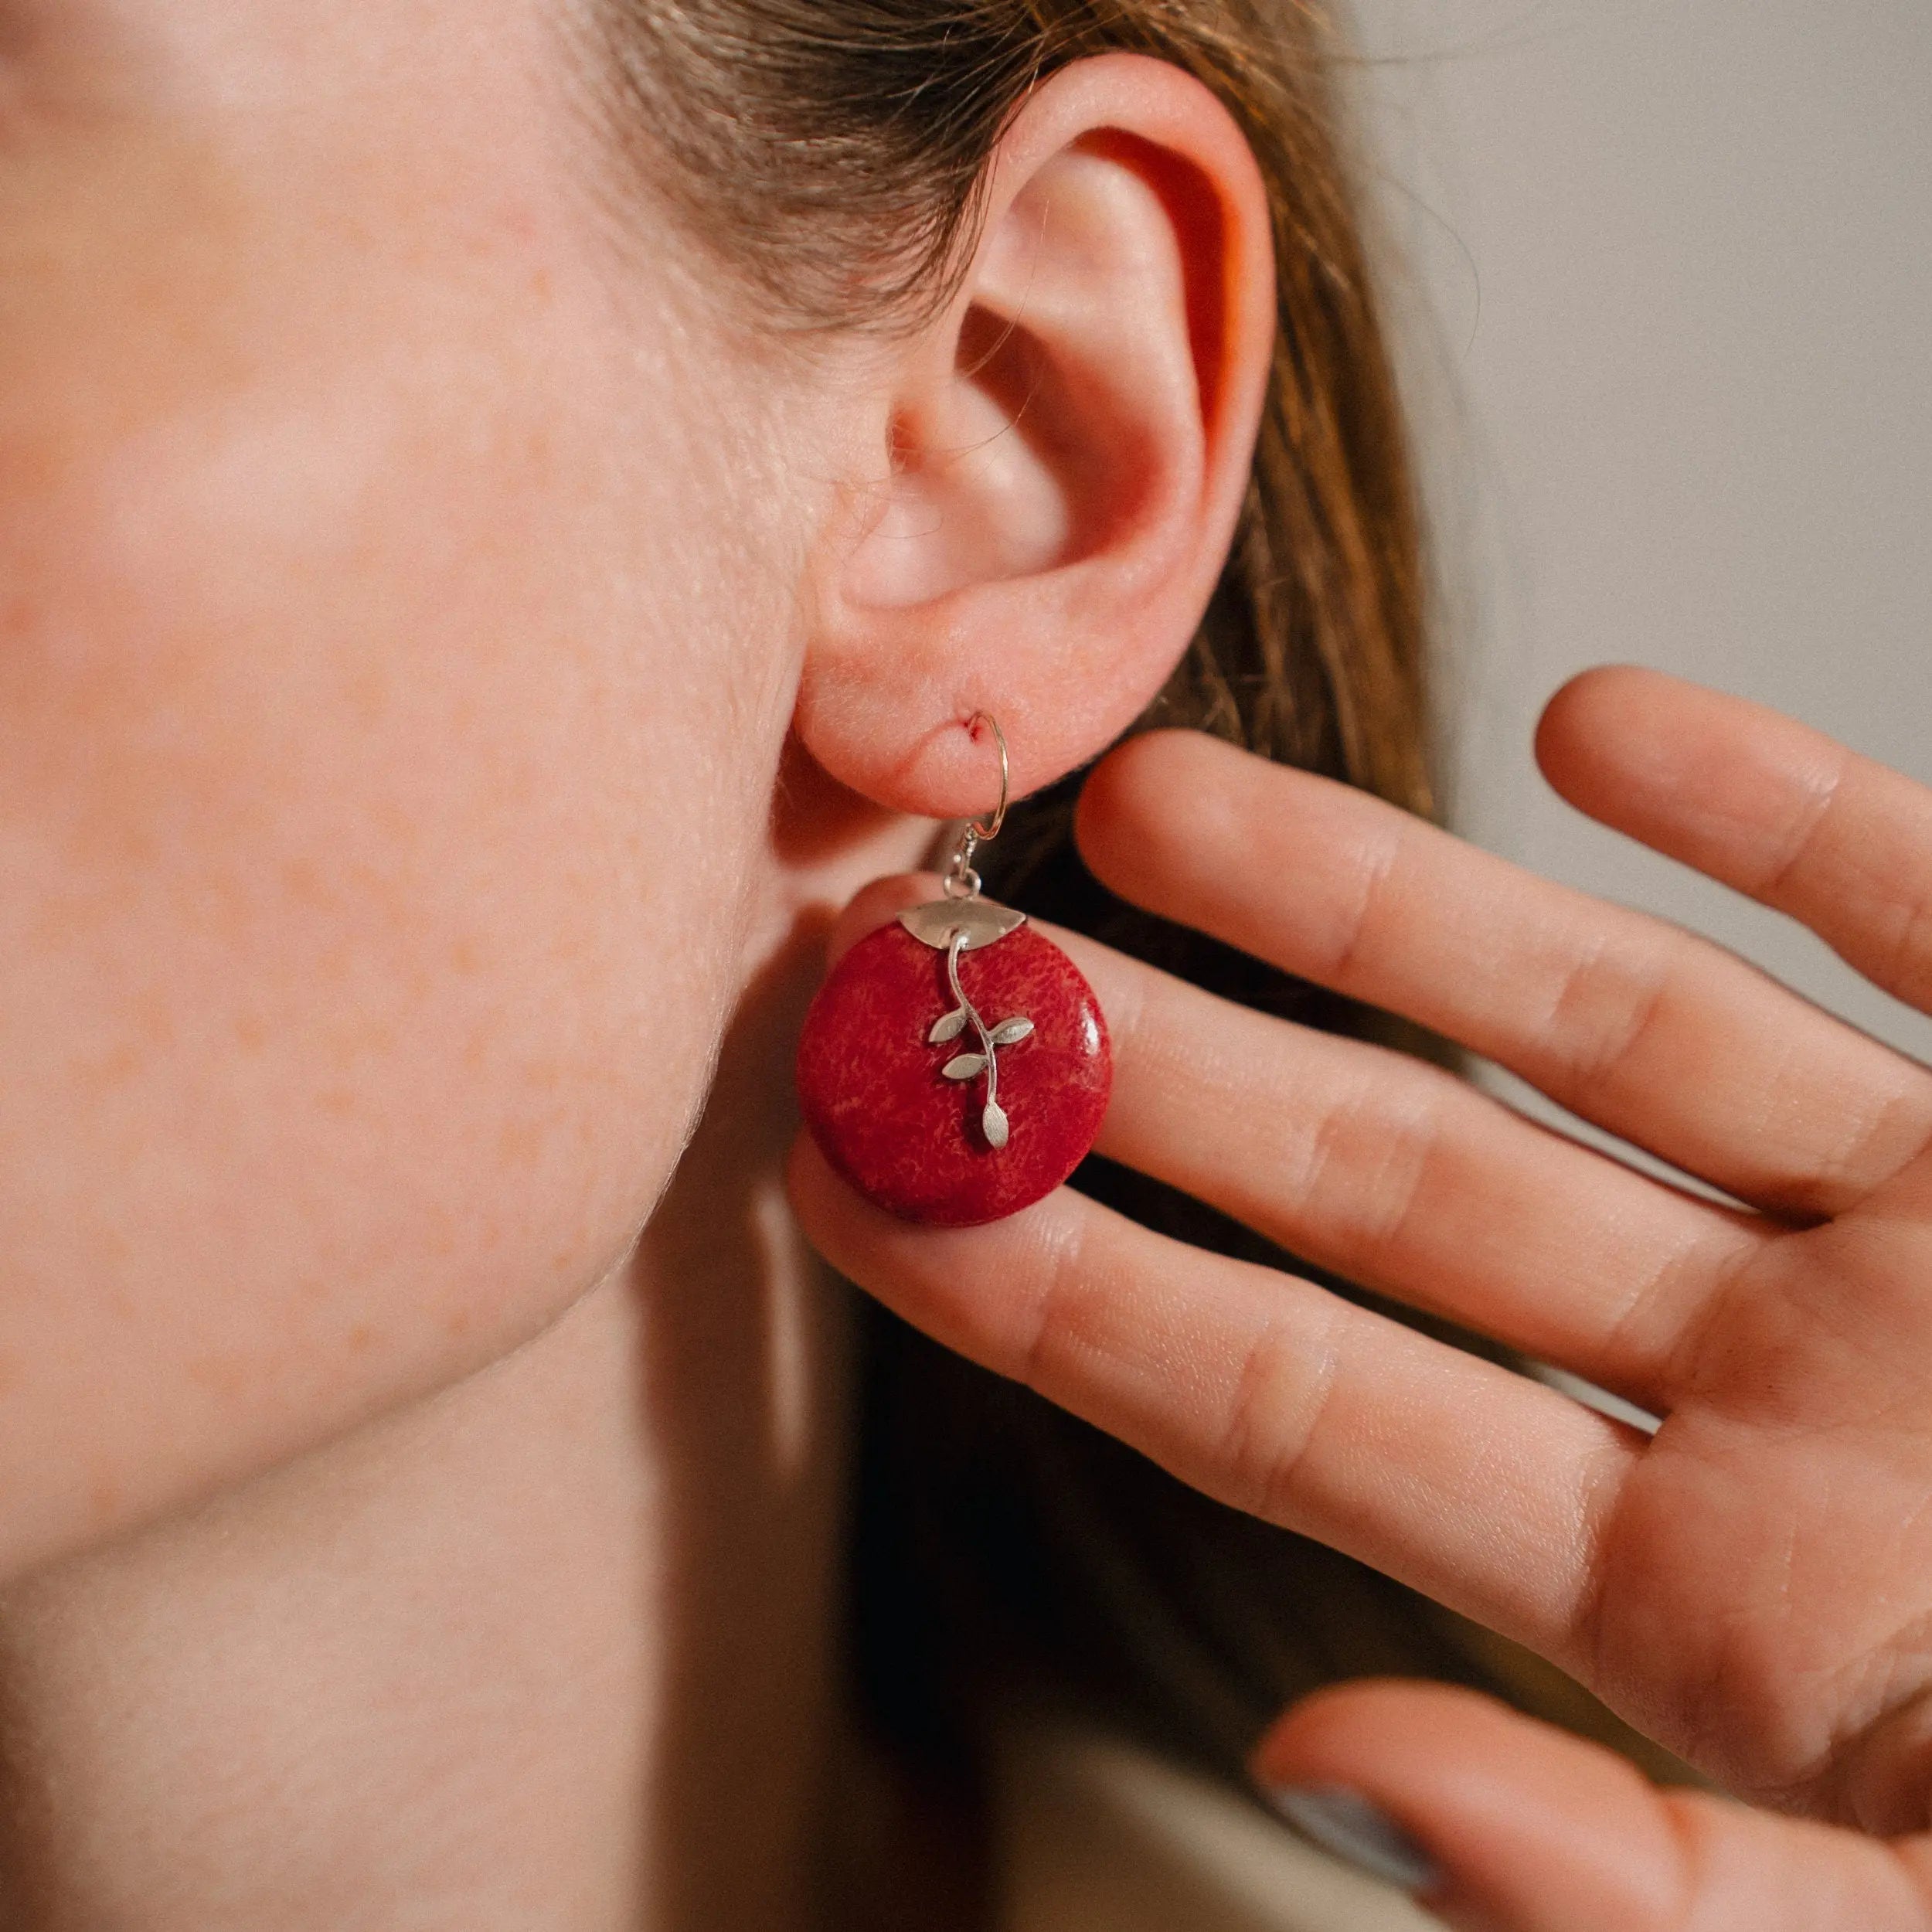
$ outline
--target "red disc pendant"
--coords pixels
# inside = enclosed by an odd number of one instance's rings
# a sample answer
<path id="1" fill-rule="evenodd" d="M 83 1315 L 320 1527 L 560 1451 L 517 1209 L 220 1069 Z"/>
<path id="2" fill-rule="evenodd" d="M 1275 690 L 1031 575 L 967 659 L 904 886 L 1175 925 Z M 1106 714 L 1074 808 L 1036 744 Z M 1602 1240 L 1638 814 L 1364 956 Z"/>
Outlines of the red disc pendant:
<path id="1" fill-rule="evenodd" d="M 818 992 L 804 1022 L 795 1072 L 803 1117 L 826 1160 L 860 1192 L 891 1213 L 918 1222 L 964 1226 L 1000 1219 L 1035 1202 L 1063 1182 L 1093 1145 L 1106 1109 L 1111 1083 L 1111 1045 L 1096 995 L 1067 955 L 1005 909 L 975 901 L 917 908 L 854 944 Z"/>

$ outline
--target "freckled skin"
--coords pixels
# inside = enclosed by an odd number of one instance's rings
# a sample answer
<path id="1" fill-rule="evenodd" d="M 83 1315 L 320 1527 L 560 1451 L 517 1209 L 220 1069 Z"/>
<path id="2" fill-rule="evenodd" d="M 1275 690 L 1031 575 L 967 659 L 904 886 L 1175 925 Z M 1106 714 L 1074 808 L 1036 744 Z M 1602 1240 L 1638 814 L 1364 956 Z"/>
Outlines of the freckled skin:
<path id="1" fill-rule="evenodd" d="M 546 8 L 529 0 L 309 8 L 66 8 L 11 47 L 0 128 L 0 1576 L 294 1454 L 529 1337 L 613 1265 L 649 1210 L 682 1147 L 732 988 L 747 879 L 789 711 L 787 562 L 808 486 L 778 485 L 787 434 L 768 383 L 715 345 L 668 246 L 617 262 Z"/>
<path id="2" fill-rule="evenodd" d="M 979 264 L 937 314 L 781 349 L 767 312 L 656 216 L 648 151 L 614 181 L 582 80 L 583 0 L 0 0 L 0 1917 L 10 1926 L 338 1932 L 350 1924 L 597 1928 L 857 1923 L 833 1893 L 945 1926 L 975 1850 L 933 1836 L 849 1729 L 838 1638 L 856 1366 L 847 1290 L 811 1256 L 785 1196 L 788 1062 L 836 906 L 931 860 L 932 821 L 987 807 L 988 763 L 955 721 L 992 702 L 1012 738 L 1016 798 L 1087 761 L 1146 708 L 1195 629 L 1242 504 L 1276 317 L 1265 189 L 1233 119 L 1182 70 L 1124 53 L 1075 63 L 1032 90 L 988 171 Z M 1227 221 L 1196 235 L 1087 141 L 1134 128 L 1221 184 Z M 1226 368 L 1205 386 L 1189 350 L 1190 289 L 1235 284 Z M 1025 308 L 1026 383 L 986 366 L 987 321 Z M 1020 392 L 1049 435 L 989 436 Z"/>

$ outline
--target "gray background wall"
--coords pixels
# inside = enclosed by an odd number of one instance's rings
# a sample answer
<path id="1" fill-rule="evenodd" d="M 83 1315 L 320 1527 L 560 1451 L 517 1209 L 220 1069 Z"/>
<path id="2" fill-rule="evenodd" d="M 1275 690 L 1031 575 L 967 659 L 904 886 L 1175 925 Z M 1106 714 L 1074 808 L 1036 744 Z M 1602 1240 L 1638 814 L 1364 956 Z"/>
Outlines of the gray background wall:
<path id="1" fill-rule="evenodd" d="M 1646 662 L 1767 702 L 1932 782 L 1932 0 L 1355 0 L 1355 26 L 1391 236 L 1412 282 L 1402 312 L 1449 583 L 1455 650 L 1447 683 L 1456 823 L 1477 841 L 1545 872 L 1704 929 L 1874 1032 L 1932 1056 L 1932 1026 L 1866 986 L 1809 936 L 1585 822 L 1547 791 L 1530 760 L 1530 730 L 1543 699 L 1574 669 L 1608 658 Z"/>

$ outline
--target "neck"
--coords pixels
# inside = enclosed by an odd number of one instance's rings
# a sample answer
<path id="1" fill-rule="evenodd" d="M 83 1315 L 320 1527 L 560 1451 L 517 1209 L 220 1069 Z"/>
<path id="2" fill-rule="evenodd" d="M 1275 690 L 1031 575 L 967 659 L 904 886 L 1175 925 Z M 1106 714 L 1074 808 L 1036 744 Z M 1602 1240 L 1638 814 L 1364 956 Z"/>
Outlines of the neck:
<path id="1" fill-rule="evenodd" d="M 548 1332 L 481 1375 L 199 1509 L 19 1585 L 0 1607 L 0 1916 L 17 1929 L 137 1923 L 146 1932 L 291 1931 L 404 1921 L 560 1931 L 808 1927 L 828 1881 L 818 1854 L 828 1764 L 844 1747 L 836 1659 L 850 1320 L 843 1291 L 808 1257 L 784 1209 L 779 1168 L 791 1132 L 789 1047 L 818 967 L 817 923 L 779 916 L 724 1043 L 709 1104 L 672 1184 L 628 1260 Z"/>

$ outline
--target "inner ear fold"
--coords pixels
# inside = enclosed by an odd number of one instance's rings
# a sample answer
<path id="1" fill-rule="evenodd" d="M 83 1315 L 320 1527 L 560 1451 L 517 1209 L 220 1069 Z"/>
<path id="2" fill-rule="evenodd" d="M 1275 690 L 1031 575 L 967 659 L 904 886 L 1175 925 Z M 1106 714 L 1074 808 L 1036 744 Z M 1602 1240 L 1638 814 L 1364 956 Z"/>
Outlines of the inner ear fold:
<path id="1" fill-rule="evenodd" d="M 889 611 L 932 602 L 978 583 L 1007 580 L 1059 566 L 1078 554 L 1082 502 L 1063 483 L 1066 434 L 1053 400 L 1054 372 L 1046 348 L 1024 323 L 971 304 L 960 324 L 953 370 L 893 417 L 890 428 L 891 476 L 884 488 L 886 506 L 853 559 L 846 594 L 857 607 Z"/>
<path id="2" fill-rule="evenodd" d="M 1028 548 L 1032 556 L 1009 574 L 1075 563 L 1102 549 L 1132 515 L 1152 454 L 1142 430 L 1118 409 L 1084 353 L 1073 352 L 1063 332 L 1056 347 L 1029 324 L 1024 300 L 1004 309 L 975 301 L 962 320 L 957 355 L 959 383 L 978 389 L 1009 426 L 1002 434 L 1022 445 L 1052 484 L 1053 502 L 1059 514 L 1050 546 L 1044 523 Z"/>
<path id="3" fill-rule="evenodd" d="M 1003 209 L 983 241 L 946 360 L 904 398 L 892 422 L 892 470 L 884 510 L 854 558 L 846 594 L 860 607 L 897 609 L 1077 564 L 1103 553 L 1167 498 L 1198 486 L 1201 395 L 1196 366 L 1196 306 L 1165 182 L 1152 171 L 1149 145 L 1114 138 L 1079 142 L 1050 161 Z"/>

